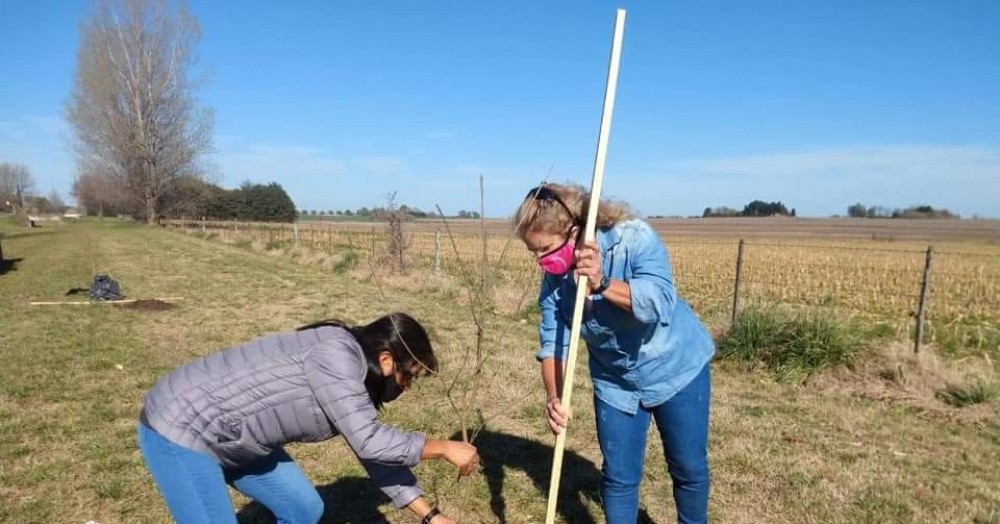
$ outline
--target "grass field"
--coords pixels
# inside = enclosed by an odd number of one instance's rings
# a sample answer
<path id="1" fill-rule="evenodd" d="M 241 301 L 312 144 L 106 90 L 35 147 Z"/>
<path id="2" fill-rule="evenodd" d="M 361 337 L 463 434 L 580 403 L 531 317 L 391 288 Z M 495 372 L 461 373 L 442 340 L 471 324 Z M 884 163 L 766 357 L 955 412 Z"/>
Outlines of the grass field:
<path id="1" fill-rule="evenodd" d="M 2 225 L 5 262 L 0 274 L 0 523 L 97 522 L 102 524 L 170 522 L 135 447 L 135 421 L 143 392 L 162 374 L 180 363 L 252 337 L 330 316 L 361 322 L 393 309 L 406 310 L 428 325 L 443 362 L 443 375 L 423 382 L 383 413 L 387 421 L 437 437 L 455 437 L 460 427 L 444 391 L 460 375 L 475 333 L 458 283 L 437 281 L 421 268 L 404 277 L 376 278 L 361 264 L 347 271 L 330 260 L 319 264 L 307 254 L 255 248 L 252 241 L 231 244 L 163 229 L 116 223 L 84 223 L 29 231 Z M 764 373 L 747 373 L 725 363 L 713 365 L 714 396 L 710 450 L 713 473 L 711 512 L 714 522 L 757 523 L 961 522 L 1000 523 L 1000 406 L 995 398 L 963 409 L 938 400 L 929 378 L 978 376 L 993 388 L 997 379 L 987 351 L 936 359 L 931 347 L 915 362 L 896 341 L 871 349 L 874 365 L 798 383 L 779 382 Z M 543 521 L 552 441 L 543 426 L 532 311 L 498 309 L 487 321 L 488 372 L 476 403 L 486 424 L 475 436 L 483 458 L 483 472 L 462 482 L 444 464 L 424 464 L 415 469 L 422 485 L 445 510 L 466 523 Z M 324 522 L 411 522 L 409 515 L 393 510 L 365 480 L 363 471 L 341 440 L 288 447 L 328 502 Z M 560 506 L 562 522 L 601 522 L 597 492 L 600 466 L 587 378 L 580 374 Z M 28 306 L 32 300 L 63 300 L 67 289 L 86 285 L 96 271 L 109 272 L 132 298 L 184 296 L 171 311 L 148 311 L 108 306 Z M 666 523 L 675 520 L 660 446 L 651 444 L 642 491 L 646 522 Z M 265 511 L 238 495 L 233 498 L 242 523 L 272 522 Z M 698 259 L 675 260 L 682 292 L 685 267 Z M 992 267 L 986 265 L 984 281 L 996 291 Z M 997 311 L 987 309 L 986 323 L 995 326 Z"/>

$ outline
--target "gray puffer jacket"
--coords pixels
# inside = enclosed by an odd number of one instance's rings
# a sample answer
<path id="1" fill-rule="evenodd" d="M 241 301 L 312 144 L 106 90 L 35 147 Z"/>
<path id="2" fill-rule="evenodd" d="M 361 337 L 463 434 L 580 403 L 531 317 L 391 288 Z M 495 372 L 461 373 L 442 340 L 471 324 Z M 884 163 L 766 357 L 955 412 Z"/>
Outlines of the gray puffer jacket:
<path id="1" fill-rule="evenodd" d="M 425 442 L 424 435 L 405 432 L 379 422 L 376 410 L 363 383 L 368 369 L 362 348 L 345 328 L 325 327 L 262 337 L 240 346 L 210 355 L 178 368 L 158 381 L 144 399 L 142 419 L 151 429 L 178 445 L 214 456 L 224 468 L 238 468 L 266 456 L 287 442 L 317 442 L 343 435 L 374 481 L 398 507 L 404 507 L 422 494 L 409 468 L 420 461 Z"/>

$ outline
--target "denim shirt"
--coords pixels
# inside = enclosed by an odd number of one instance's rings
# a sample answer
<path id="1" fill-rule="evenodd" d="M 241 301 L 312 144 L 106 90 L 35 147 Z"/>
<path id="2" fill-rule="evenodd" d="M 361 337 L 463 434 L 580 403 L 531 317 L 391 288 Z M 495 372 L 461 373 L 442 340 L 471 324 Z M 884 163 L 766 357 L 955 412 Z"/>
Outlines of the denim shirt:
<path id="1" fill-rule="evenodd" d="M 587 344 L 591 376 L 597 398 L 626 413 L 634 414 L 639 406 L 654 407 L 668 400 L 692 381 L 710 360 L 714 352 L 714 344 L 709 334 L 688 304 L 678 297 L 667 252 L 658 234 L 644 220 L 632 219 L 596 233 L 603 273 L 612 279 L 627 282 L 630 287 L 632 312 L 628 312 L 599 295 L 591 295 L 584 309 L 581 338 Z M 568 350 L 577 285 L 572 270 L 560 276 L 546 274 L 542 281 L 539 303 L 541 312 L 539 360 L 552 357 L 563 360 Z"/>

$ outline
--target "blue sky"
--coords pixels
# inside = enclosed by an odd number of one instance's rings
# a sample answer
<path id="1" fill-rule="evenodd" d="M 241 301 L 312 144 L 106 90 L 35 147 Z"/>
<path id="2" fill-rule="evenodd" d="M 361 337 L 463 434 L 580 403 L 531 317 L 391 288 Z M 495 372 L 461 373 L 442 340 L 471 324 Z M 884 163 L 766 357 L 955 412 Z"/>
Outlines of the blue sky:
<path id="1" fill-rule="evenodd" d="M 606 171 L 605 194 L 623 199 L 646 215 L 693 215 L 710 206 L 741 207 L 751 199 L 780 200 L 807 217 L 842 213 L 854 201 L 893 207 L 927 203 L 970 216 L 1000 216 L 1000 3 L 993 0 L 921 0 L 589 2 L 269 2 L 196 0 L 189 3 L 203 30 L 197 73 L 206 80 L 197 97 L 215 111 L 215 152 L 208 158 L 221 185 L 233 187 L 245 180 L 281 183 L 301 209 L 343 209 L 380 204 L 391 190 L 407 205 L 450 212 L 478 206 L 477 175 L 485 175 L 487 216 L 508 216 L 529 187 L 544 178 L 590 184 L 615 7 L 628 8 L 621 69 Z M 0 0 L 0 160 L 28 165 L 42 194 L 54 188 L 67 196 L 75 170 L 62 111 L 72 83 L 80 21 L 90 7 L 84 0 Z"/>

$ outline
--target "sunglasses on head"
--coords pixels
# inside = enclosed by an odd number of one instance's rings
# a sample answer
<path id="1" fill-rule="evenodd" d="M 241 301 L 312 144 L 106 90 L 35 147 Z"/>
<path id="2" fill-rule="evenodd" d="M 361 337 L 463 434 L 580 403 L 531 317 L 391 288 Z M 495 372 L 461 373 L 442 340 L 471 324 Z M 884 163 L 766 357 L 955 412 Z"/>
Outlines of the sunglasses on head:
<path id="1" fill-rule="evenodd" d="M 570 216 L 575 222 L 578 221 L 576 216 L 556 193 L 545 184 L 540 185 L 531 189 L 526 196 L 525 199 L 550 202 L 553 201 L 557 202 Z"/>

